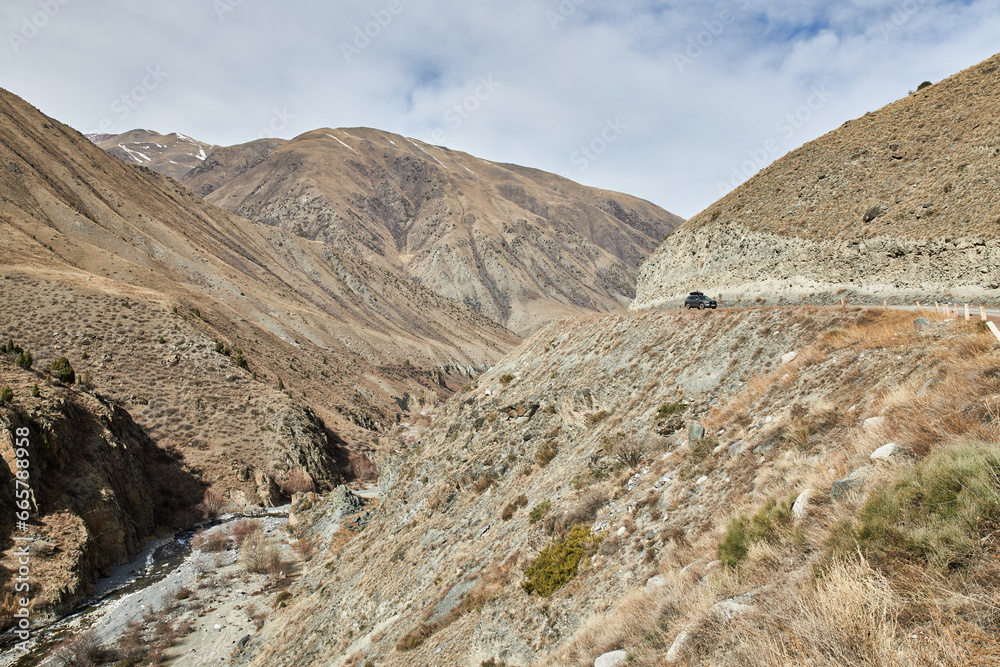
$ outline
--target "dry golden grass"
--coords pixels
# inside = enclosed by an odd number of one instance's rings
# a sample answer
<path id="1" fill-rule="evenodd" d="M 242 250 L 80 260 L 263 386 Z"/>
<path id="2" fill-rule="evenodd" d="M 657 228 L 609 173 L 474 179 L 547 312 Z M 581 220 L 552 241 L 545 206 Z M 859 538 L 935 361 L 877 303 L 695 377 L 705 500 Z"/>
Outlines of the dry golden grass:
<path id="1" fill-rule="evenodd" d="M 735 399 L 715 407 L 702 422 L 710 433 L 723 429 L 752 443 L 775 442 L 775 450 L 765 457 L 742 456 L 719 463 L 730 480 L 749 479 L 748 492 L 726 499 L 725 512 L 751 514 L 766 500 L 813 489 L 809 514 L 773 539 L 750 543 L 745 560 L 734 570 L 716 570 L 700 579 L 679 569 L 695 561 L 712 559 L 729 518 L 721 513 L 713 527 L 684 542 L 666 541 L 657 557 L 665 579 L 664 587 L 633 590 L 609 611 L 592 617 L 539 665 L 589 665 L 604 651 L 628 649 L 633 665 L 662 665 L 667 650 L 681 630 L 691 633 L 678 665 L 896 665 L 1000 665 L 1000 644 L 996 632 L 1000 615 L 996 594 L 1000 579 L 1000 527 L 985 526 L 980 548 L 957 572 L 935 570 L 929 563 L 869 560 L 859 551 L 831 557 L 825 546 L 833 527 L 860 514 L 866 496 L 854 493 L 832 503 L 828 492 L 833 481 L 866 464 L 873 467 L 869 488 L 887 488 L 908 467 L 929 453 L 965 441 L 1000 441 L 1000 354 L 995 339 L 960 321 L 920 333 L 913 327 L 913 312 L 867 311 L 856 326 L 819 335 L 816 343 L 800 350 L 795 360 L 749 380 Z M 724 623 L 708 612 L 714 603 L 749 592 L 755 610 Z M 869 453 L 892 439 L 904 451 L 888 463 L 872 463 Z M 885 425 L 875 433 L 861 428 L 864 418 L 884 415 Z M 757 420 L 766 413 L 776 417 L 767 427 L 750 432 L 750 410 Z M 946 318 L 924 313 L 938 323 Z"/>

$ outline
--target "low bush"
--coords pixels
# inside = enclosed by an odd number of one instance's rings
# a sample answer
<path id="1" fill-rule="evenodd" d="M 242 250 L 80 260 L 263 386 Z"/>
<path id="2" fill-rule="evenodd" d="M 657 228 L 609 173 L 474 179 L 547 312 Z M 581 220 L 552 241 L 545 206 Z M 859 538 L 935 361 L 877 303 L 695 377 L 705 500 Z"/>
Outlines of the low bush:
<path id="1" fill-rule="evenodd" d="M 683 404 L 675 402 L 674 403 L 664 404 L 660 406 L 657 412 L 657 418 L 664 419 L 674 415 L 678 415 L 684 412 L 686 408 Z"/>
<path id="2" fill-rule="evenodd" d="M 33 361 L 33 357 L 29 351 L 24 351 L 17 354 L 15 358 L 15 364 L 22 369 L 28 370 L 32 367 Z"/>
<path id="3" fill-rule="evenodd" d="M 717 549 L 717 559 L 726 567 L 735 568 L 746 559 L 751 545 L 756 542 L 777 540 L 781 533 L 790 524 L 791 509 L 796 497 L 794 493 L 780 503 L 772 499 L 752 517 L 742 515 L 731 520 L 724 539 Z"/>
<path id="4" fill-rule="evenodd" d="M 52 362 L 50 369 L 50 373 L 52 377 L 66 384 L 71 384 L 75 383 L 75 373 L 69 361 L 66 357 L 61 357 Z"/>
<path id="5" fill-rule="evenodd" d="M 415 649 L 422 645 L 432 634 L 438 630 L 440 626 L 437 624 L 430 624 L 424 623 L 419 626 L 400 639 L 396 646 L 397 650 L 402 651 L 407 651 Z"/>
<path id="6" fill-rule="evenodd" d="M 276 572 L 280 563 L 280 554 L 278 550 L 266 537 L 263 533 L 258 531 L 247 536 L 240 548 L 239 559 L 248 572 L 260 574 Z"/>
<path id="7" fill-rule="evenodd" d="M 262 529 L 260 522 L 248 519 L 242 519 L 233 523 L 232 531 L 232 535 L 238 546 L 241 546 L 248 536 L 256 532 L 260 532 Z"/>
<path id="8" fill-rule="evenodd" d="M 500 377 L 500 381 L 503 386 L 507 386 L 516 378 L 511 374 L 505 374 Z"/>
<path id="9" fill-rule="evenodd" d="M 564 534 L 575 526 L 587 524 L 594 520 L 598 512 L 608 501 L 608 495 L 600 489 L 592 488 L 581 494 L 578 501 L 553 523 L 553 531 L 559 534 Z"/>
<path id="10" fill-rule="evenodd" d="M 0 403 L 9 403 L 13 400 L 14 396 L 13 391 L 10 386 L 6 386 L 0 387 Z"/>
<path id="11" fill-rule="evenodd" d="M 925 563 L 944 572 L 955 572 L 971 561 L 982 548 L 982 541 L 1000 526 L 1000 444 L 963 443 L 934 451 L 914 467 L 901 469 L 892 482 L 874 489 L 855 520 L 845 520 L 836 525 L 826 542 L 830 555 L 844 555 L 860 550 L 876 563 L 897 560 Z"/>
<path id="12" fill-rule="evenodd" d="M 590 426 L 596 425 L 602 422 L 608 418 L 612 414 L 606 410 L 602 410 L 594 414 L 589 415 L 586 419 L 586 424 Z"/>
<path id="13" fill-rule="evenodd" d="M 502 520 L 507 521 L 512 519 L 517 510 L 527 506 L 528 500 L 524 494 L 520 495 L 514 500 L 507 504 L 501 515 Z"/>
<path id="14" fill-rule="evenodd" d="M 580 561 L 585 557 L 592 555 L 599 547 L 601 539 L 587 525 L 577 525 L 571 529 L 568 536 L 564 539 L 551 542 L 525 570 L 526 581 L 521 586 L 527 593 L 547 597 L 577 576 Z"/>
<path id="15" fill-rule="evenodd" d="M 534 524 L 541 520 L 543 516 L 547 513 L 551 505 L 551 500 L 545 500 L 534 507 L 529 514 L 529 524 Z"/>
<path id="16" fill-rule="evenodd" d="M 555 441 L 550 440 L 540 446 L 536 453 L 536 461 L 540 467 L 545 467 L 558 455 L 558 447 Z"/>

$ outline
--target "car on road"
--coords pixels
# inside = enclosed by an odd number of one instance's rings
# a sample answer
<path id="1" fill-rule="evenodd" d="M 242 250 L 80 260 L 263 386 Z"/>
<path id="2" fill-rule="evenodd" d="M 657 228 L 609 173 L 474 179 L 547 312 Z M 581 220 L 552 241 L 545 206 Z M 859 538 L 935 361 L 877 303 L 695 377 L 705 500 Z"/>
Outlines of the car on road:
<path id="1" fill-rule="evenodd" d="M 694 291 L 687 296 L 684 302 L 684 307 L 687 309 L 695 308 L 699 309 L 703 309 L 707 308 L 716 309 L 718 305 L 716 300 L 711 299 L 699 291 Z"/>

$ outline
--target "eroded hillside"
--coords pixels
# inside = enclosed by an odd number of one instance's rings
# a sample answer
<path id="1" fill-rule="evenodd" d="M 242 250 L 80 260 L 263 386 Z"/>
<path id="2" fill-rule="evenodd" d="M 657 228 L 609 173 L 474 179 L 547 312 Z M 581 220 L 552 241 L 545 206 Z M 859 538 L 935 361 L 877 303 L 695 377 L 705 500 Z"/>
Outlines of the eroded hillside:
<path id="1" fill-rule="evenodd" d="M 959 299 L 996 303 L 1000 297 L 1000 165 L 1000 55 L 857 119 L 783 157 L 695 217 L 672 235 L 641 268 L 633 310 L 680 303 L 687 291 L 699 288 L 728 302 L 832 302 L 845 298 L 870 302 L 901 299 L 927 301 Z"/>
<path id="2" fill-rule="evenodd" d="M 914 328 L 914 315 L 850 309 L 795 308 L 703 313 L 637 313 L 564 320 L 543 330 L 441 410 L 430 429 L 407 425 L 396 441 L 382 441 L 382 504 L 373 520 L 347 544 L 325 525 L 312 534 L 322 548 L 289 603 L 239 657 L 240 664 L 424 664 L 591 665 L 601 653 L 622 648 L 644 664 L 661 664 L 683 630 L 689 632 L 670 656 L 684 664 L 764 664 L 761 646 L 718 629 L 736 615 L 763 624 L 773 590 L 788 615 L 810 587 L 840 585 L 819 576 L 825 563 L 845 563 L 844 586 L 889 586 L 887 575 L 851 560 L 824 561 L 832 524 L 857 514 L 863 497 L 854 492 L 830 501 L 834 482 L 860 469 L 870 484 L 964 438 L 996 437 L 1000 366 L 994 338 L 965 323 L 928 321 Z M 982 600 L 991 562 L 975 549 L 975 576 L 960 583 L 941 580 L 969 596 L 967 608 L 941 606 L 941 614 L 970 613 L 969 634 L 951 636 L 933 621 L 874 618 L 870 629 L 888 642 L 867 653 L 851 646 L 850 627 L 838 627 L 834 647 L 857 664 L 887 664 L 894 650 L 920 664 L 921 659 L 972 655 L 974 629 L 989 627 Z M 744 539 L 749 552 L 722 566 L 717 553 L 733 518 L 804 494 L 802 532 L 792 531 L 790 503 L 776 516 L 773 537 Z M 572 553 L 583 554 L 578 573 L 550 589 Z M 887 463 L 869 460 L 870 453 L 892 440 L 898 449 Z M 557 560 L 549 571 L 527 570 L 543 551 Z M 934 640 L 920 648 L 906 638 L 916 631 Z M 906 592 L 901 589 L 892 603 L 906 609 Z"/>
<path id="3" fill-rule="evenodd" d="M 499 164 L 371 128 L 319 129 L 289 141 L 263 140 L 216 150 L 182 182 L 210 201 L 232 212 L 348 251 L 471 308 L 523 334 L 561 316 L 622 309 L 633 297 L 637 267 L 682 220 L 645 201 L 619 193 L 585 187 L 555 175 L 514 165 Z"/>

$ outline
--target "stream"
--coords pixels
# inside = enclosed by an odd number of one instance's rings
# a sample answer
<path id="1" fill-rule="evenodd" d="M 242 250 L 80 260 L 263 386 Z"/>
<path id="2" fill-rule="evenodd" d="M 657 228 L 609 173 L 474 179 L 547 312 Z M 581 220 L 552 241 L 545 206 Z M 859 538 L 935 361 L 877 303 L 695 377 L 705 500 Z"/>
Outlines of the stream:
<path id="1" fill-rule="evenodd" d="M 193 537 L 198 530 L 212 531 L 223 530 L 232 522 L 245 518 L 261 521 L 265 534 L 276 535 L 287 520 L 289 507 L 285 505 L 254 515 L 225 515 L 215 520 L 181 532 L 172 537 L 150 540 L 130 563 L 117 567 L 110 576 L 97 581 L 92 594 L 65 617 L 46 626 L 33 629 L 29 653 L 15 652 L 13 635 L 0 636 L 0 667 L 32 667 L 36 665 L 59 664 L 52 657 L 51 649 L 76 633 L 92 630 L 103 644 L 113 644 L 132 622 L 145 623 L 143 617 L 155 613 L 171 604 L 181 587 L 194 587 L 196 583 L 225 569 L 236 568 L 236 550 L 231 548 L 216 554 L 209 554 L 192 549 Z M 249 592 L 234 586 L 230 594 L 246 598 Z"/>

